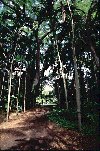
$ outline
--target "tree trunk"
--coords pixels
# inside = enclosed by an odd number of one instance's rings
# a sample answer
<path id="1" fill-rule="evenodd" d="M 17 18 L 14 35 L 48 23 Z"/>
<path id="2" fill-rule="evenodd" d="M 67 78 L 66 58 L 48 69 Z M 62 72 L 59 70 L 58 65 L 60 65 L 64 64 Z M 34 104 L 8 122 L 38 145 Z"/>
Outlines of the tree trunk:
<path id="1" fill-rule="evenodd" d="M 11 65 L 11 70 L 9 71 L 9 75 L 8 88 L 8 99 L 7 112 L 7 122 L 9 120 L 9 116 L 10 106 L 10 100 L 11 90 L 12 78 L 12 62 Z"/>
<path id="2" fill-rule="evenodd" d="M 68 110 L 68 106 L 67 93 L 67 87 L 66 89 L 67 85 L 66 87 L 66 81 L 64 72 L 63 67 L 63 62 L 62 64 L 61 60 L 58 47 L 57 40 L 56 41 L 57 49 L 58 57 L 60 65 L 60 71 L 62 76 L 64 87 L 65 95 L 66 107 Z"/>
<path id="3" fill-rule="evenodd" d="M 21 78 L 21 70 L 20 68 L 20 73 L 18 81 L 18 94 L 16 107 L 16 113 L 18 116 L 18 105 L 20 92 L 20 88 Z"/>
<path id="4" fill-rule="evenodd" d="M 74 58 L 74 65 L 75 75 L 75 79 L 76 93 L 76 100 L 77 106 L 78 120 L 78 125 L 80 132 L 81 130 L 81 124 L 82 126 L 81 121 L 81 107 L 80 94 L 80 87 L 78 73 L 77 69 L 76 56 L 74 56 L 73 60 Z M 75 48 L 74 46 L 74 51 L 72 52 L 75 52 Z"/>
<path id="5" fill-rule="evenodd" d="M 75 50 L 76 52 L 75 47 L 75 43 L 74 45 L 75 41 L 74 28 L 74 26 L 73 15 L 70 7 L 69 0 L 67 0 L 67 2 L 70 14 L 71 18 L 72 33 L 72 47 L 73 55 L 74 65 L 75 75 L 75 79 L 76 93 L 76 100 L 77 106 L 78 120 L 78 127 L 81 132 L 81 124 L 82 126 L 81 121 L 81 108 L 80 93 L 80 87 L 78 74 L 77 67 L 77 61 L 76 54 Z"/>
<path id="6" fill-rule="evenodd" d="M 34 91 L 35 93 L 34 96 L 35 94 L 34 99 L 33 106 L 35 106 L 36 102 L 36 98 L 39 90 L 40 80 L 40 40 L 38 36 L 38 30 L 37 28 L 37 33 L 36 38 L 37 46 L 36 59 L 36 73 L 33 84 L 32 88 Z M 36 90 L 34 90 L 34 89 L 35 89 Z"/>
<path id="7" fill-rule="evenodd" d="M 4 75 L 3 76 L 2 82 L 0 81 L 0 83 L 1 85 L 0 85 L 0 88 L 1 88 L 1 98 L 3 96 L 3 90 L 4 90 Z M 1 83 L 2 83 L 2 84 Z"/>
<path id="8" fill-rule="evenodd" d="M 1 82 L 1 77 L 0 77 L 0 94 L 2 94 L 2 82 Z M 1 76 L 1 75 L 0 75 Z"/>
<path id="9" fill-rule="evenodd" d="M 93 47 L 92 42 L 89 42 L 90 47 L 94 55 L 95 63 L 98 68 L 99 66 L 99 59 L 97 55 L 96 54 L 95 48 Z"/>
<path id="10" fill-rule="evenodd" d="M 7 122 L 9 119 L 9 113 L 10 101 L 11 91 L 12 77 L 12 69 L 15 55 L 17 46 L 16 42 L 17 42 L 16 38 L 15 36 L 13 43 L 14 43 L 13 46 L 14 52 L 12 58 L 11 65 L 9 73 L 9 77 L 8 86 L 8 99 L 7 112 Z M 16 36 L 18 36 L 17 34 Z"/>
<path id="11" fill-rule="evenodd" d="M 26 73 L 25 75 L 25 84 L 24 97 L 24 113 L 26 110 Z"/>
<path id="12" fill-rule="evenodd" d="M 4 95 L 3 93 L 4 91 L 4 84 L 5 78 L 5 74 L 3 74 L 2 82 L 0 78 L 0 88 L 1 92 L 0 90 L 0 95 L 2 107 L 2 111 L 5 110 Z"/>
<path id="13" fill-rule="evenodd" d="M 60 94 L 59 87 L 59 83 L 57 83 L 57 88 L 58 100 L 58 106 L 60 106 Z"/>
<path id="14" fill-rule="evenodd" d="M 87 103 L 89 99 L 88 90 L 88 84 L 89 86 L 88 82 L 88 78 L 87 77 L 86 84 L 87 84 L 86 89 L 87 99 Z"/>
<path id="15" fill-rule="evenodd" d="M 38 30 L 37 33 L 36 37 L 37 36 L 36 38 L 37 42 L 37 46 L 36 59 L 36 75 L 34 81 L 33 85 L 34 83 L 34 86 L 33 87 L 39 84 L 40 72 L 40 41 L 38 35 Z"/>

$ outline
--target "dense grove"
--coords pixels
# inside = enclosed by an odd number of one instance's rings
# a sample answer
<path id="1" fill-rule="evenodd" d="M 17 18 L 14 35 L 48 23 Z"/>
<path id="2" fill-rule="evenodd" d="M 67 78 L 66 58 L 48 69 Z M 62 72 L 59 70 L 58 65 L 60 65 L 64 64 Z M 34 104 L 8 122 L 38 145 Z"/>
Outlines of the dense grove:
<path id="1" fill-rule="evenodd" d="M 80 1 L 76 0 L 75 1 L 63 0 L 23 0 L 25 1 L 17 0 L 0 0 L 0 110 L 7 113 L 7 120 L 9 120 L 9 113 L 13 111 L 17 111 L 17 115 L 19 111 L 24 111 L 32 108 L 36 106 L 37 104 L 40 105 L 47 101 L 52 104 L 52 103 L 56 103 L 57 107 L 53 111 L 52 115 L 48 115 L 50 119 L 61 124 L 62 126 L 75 127 L 83 131 L 85 130 L 88 133 L 98 133 L 99 90 L 98 86 L 99 82 L 99 23 L 98 0 L 84 0 Z M 45 85 L 52 85 L 53 89 L 48 95 L 43 92 Z M 46 70 L 50 68 L 51 72 L 47 75 L 45 75 Z M 72 123 L 66 124 L 66 120 L 68 120 Z M 74 122 L 76 126 L 72 126 Z"/>

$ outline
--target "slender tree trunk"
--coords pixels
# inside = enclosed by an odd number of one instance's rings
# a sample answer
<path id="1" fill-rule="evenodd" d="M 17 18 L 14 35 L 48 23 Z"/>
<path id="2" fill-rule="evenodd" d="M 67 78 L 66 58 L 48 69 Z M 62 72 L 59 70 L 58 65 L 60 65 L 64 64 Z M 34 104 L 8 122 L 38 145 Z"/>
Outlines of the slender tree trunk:
<path id="1" fill-rule="evenodd" d="M 2 108 L 2 112 L 3 114 L 3 110 L 5 109 L 4 97 L 3 95 L 4 87 L 4 83 L 5 77 L 4 79 L 5 75 L 4 74 L 1 82 L 1 77 L 0 80 L 0 91 L 1 89 L 0 94 L 1 102 Z"/>
<path id="2" fill-rule="evenodd" d="M 90 47 L 94 55 L 95 62 L 97 67 L 99 67 L 99 59 L 97 55 L 96 54 L 95 49 L 92 44 L 92 42 L 89 42 Z"/>
<path id="3" fill-rule="evenodd" d="M 42 78 L 41 81 L 41 105 L 42 103 L 42 97 L 43 97 L 42 93 L 43 89 L 42 84 Z"/>
<path id="4" fill-rule="evenodd" d="M 24 113 L 26 110 L 26 73 L 25 75 L 25 84 L 24 97 Z"/>
<path id="5" fill-rule="evenodd" d="M 17 104 L 16 102 L 16 115 L 18 115 L 18 96 L 16 99 Z"/>
<path id="6" fill-rule="evenodd" d="M 74 56 L 74 65 L 75 75 L 75 79 L 76 93 L 76 98 L 77 106 L 78 120 L 78 125 L 80 132 L 81 130 L 81 124 L 82 126 L 81 121 L 81 107 L 80 94 L 80 87 L 78 73 L 77 69 L 76 56 Z M 75 47 L 74 48 L 75 50 Z"/>
<path id="7" fill-rule="evenodd" d="M 74 42 L 75 42 L 74 27 L 73 15 L 70 7 L 69 0 L 67 0 L 67 3 L 69 8 L 71 19 L 72 33 L 72 47 L 73 55 L 74 65 L 75 75 L 75 79 L 76 93 L 76 100 L 77 106 L 78 120 L 78 125 L 80 132 L 81 130 L 81 124 L 82 126 L 81 121 L 81 108 L 80 93 L 80 87 L 78 74 L 77 67 L 77 61 L 76 54 L 75 50 L 76 52 Z"/>
<path id="8" fill-rule="evenodd" d="M 13 61 L 11 64 L 11 68 L 9 72 L 9 76 L 8 87 L 8 99 L 7 112 L 7 122 L 9 120 L 9 116 L 10 106 L 10 100 L 11 90 L 12 78 L 12 67 Z"/>
<path id="9" fill-rule="evenodd" d="M 1 82 L 1 77 L 0 77 L 0 94 L 2 94 L 2 82 Z M 1 75 L 0 75 L 1 76 Z"/>
<path id="10" fill-rule="evenodd" d="M 37 32 L 37 38 L 36 36 L 37 42 L 37 46 L 36 59 L 36 74 L 35 79 L 33 84 L 35 85 L 33 87 L 39 84 L 40 72 L 40 41 L 38 35 L 38 30 Z"/>
<path id="11" fill-rule="evenodd" d="M 60 94 L 59 83 L 57 83 L 57 87 L 58 93 L 57 91 L 58 95 L 58 105 L 60 108 Z"/>
<path id="12" fill-rule="evenodd" d="M 7 122 L 9 119 L 9 108 L 10 110 L 9 106 L 10 108 L 10 103 L 11 91 L 12 77 L 12 69 L 15 55 L 17 44 L 16 43 L 17 41 L 15 36 L 14 43 L 14 48 L 13 46 L 14 52 L 12 58 L 11 65 L 9 73 L 9 77 L 8 86 L 8 99 L 7 112 Z M 16 36 L 18 36 L 17 34 Z"/>
<path id="13" fill-rule="evenodd" d="M 0 84 L 1 92 L 0 93 L 2 104 L 2 112 L 4 108 L 5 108 L 4 99 L 3 93 L 4 89 L 4 85 L 5 75 L 3 75 L 2 82 L 0 81 L 1 86 Z M 0 80 L 1 80 L 1 79 L 0 78 Z"/>
<path id="14" fill-rule="evenodd" d="M 87 103 L 89 99 L 88 91 L 88 87 L 89 83 L 88 85 L 88 79 L 85 81 L 87 82 L 86 85 L 87 83 L 86 89 L 87 99 Z"/>
<path id="15" fill-rule="evenodd" d="M 1 87 L 1 96 L 2 98 L 4 87 L 4 75 L 3 77 Z"/>
<path id="16" fill-rule="evenodd" d="M 63 62 L 62 64 L 61 60 L 58 47 L 57 40 L 56 41 L 57 49 L 58 57 L 60 65 L 60 71 L 63 79 L 64 89 L 65 93 L 66 107 L 68 110 L 68 106 L 67 93 L 67 89 L 65 76 L 63 68 Z"/>
<path id="17" fill-rule="evenodd" d="M 19 100 L 20 90 L 21 78 L 21 70 L 20 68 L 20 73 L 18 81 L 18 96 L 16 102 L 17 100 L 16 109 L 16 113 L 18 116 L 18 104 Z"/>

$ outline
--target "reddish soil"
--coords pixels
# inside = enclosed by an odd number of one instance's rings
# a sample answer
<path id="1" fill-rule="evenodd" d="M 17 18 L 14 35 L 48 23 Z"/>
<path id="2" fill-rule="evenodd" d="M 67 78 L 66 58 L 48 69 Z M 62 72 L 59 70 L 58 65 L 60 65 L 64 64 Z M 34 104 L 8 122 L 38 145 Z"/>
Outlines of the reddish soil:
<path id="1" fill-rule="evenodd" d="M 15 113 L 12 113 L 10 116 L 9 122 L 2 122 L 0 125 L 0 150 L 45 150 L 54 150 L 52 149 L 59 150 L 97 150 L 98 146 L 98 144 L 94 136 L 84 136 L 81 134 L 75 131 L 70 130 L 63 128 L 60 127 L 54 123 L 49 121 L 48 120 L 46 114 L 50 111 L 47 109 L 41 108 L 37 108 L 32 110 L 31 110 L 24 113 L 19 113 L 17 117 Z"/>

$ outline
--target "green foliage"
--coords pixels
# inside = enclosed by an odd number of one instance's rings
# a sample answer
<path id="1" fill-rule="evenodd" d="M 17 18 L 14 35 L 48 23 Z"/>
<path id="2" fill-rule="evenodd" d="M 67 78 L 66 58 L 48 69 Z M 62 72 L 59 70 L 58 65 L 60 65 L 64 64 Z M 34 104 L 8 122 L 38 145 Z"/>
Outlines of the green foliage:
<path id="1" fill-rule="evenodd" d="M 95 126 L 91 125 L 82 125 L 82 131 L 81 132 L 86 135 L 96 135 L 97 127 L 94 125 Z"/>
<path id="2" fill-rule="evenodd" d="M 49 120 L 54 122 L 60 126 L 66 128 L 76 130 L 78 130 L 77 121 L 77 117 L 74 116 L 77 116 L 77 112 L 76 111 L 71 109 L 69 110 L 61 109 L 63 110 L 59 109 L 56 109 L 54 110 L 50 113 L 48 115 Z M 80 131 L 84 134 L 89 135 L 94 135 L 96 133 L 98 125 L 98 119 L 99 119 L 97 115 L 95 114 L 87 114 L 85 117 L 87 121 L 88 122 L 84 122 L 83 120 L 82 125 L 82 131 Z"/>
<path id="3" fill-rule="evenodd" d="M 82 10 L 87 14 L 90 8 L 90 7 L 92 0 L 80 0 L 82 1 L 78 0 L 76 3 L 76 6 L 80 9 Z"/>
<path id="4" fill-rule="evenodd" d="M 1 83 L 0 91 L 2 86 L 2 82 L 4 87 L 2 96 L 4 101 L 5 107 L 7 110 L 8 81 L 9 77 L 8 73 L 4 73 L 3 69 L 8 69 L 4 72 L 6 72 L 10 71 L 10 65 L 14 56 L 13 72 L 17 63 L 27 62 L 27 79 L 26 97 L 28 101 L 26 104 L 31 106 L 31 100 L 36 97 L 33 92 L 39 90 L 42 94 L 35 100 L 38 102 L 51 103 L 64 100 L 64 96 L 63 81 L 59 82 L 60 78 L 58 79 L 60 75 L 60 68 L 58 59 L 57 54 L 57 50 L 55 44 L 55 37 L 57 37 L 59 41 L 59 51 L 62 62 L 64 66 L 64 73 L 68 73 L 65 75 L 74 74 L 73 57 L 72 51 L 71 20 L 69 10 L 67 5 L 66 0 L 62 0 L 62 4 L 65 10 L 66 18 L 64 23 L 61 22 L 62 18 L 62 8 L 61 4 L 59 0 L 55 1 L 43 0 L 26 0 L 22 1 L 18 0 L 8 1 L 10 0 L 4 0 L 5 4 L 0 9 L 0 67 L 2 71 L 2 77 L 0 74 L 0 85 Z M 97 1 L 89 0 L 78 0 L 74 1 L 70 1 L 70 5 L 73 13 L 73 17 L 75 26 L 75 41 L 76 55 L 80 80 L 80 84 L 82 105 L 82 115 L 83 133 L 86 129 L 86 133 L 94 133 L 98 117 L 96 114 L 96 109 L 98 105 L 96 96 L 98 95 L 93 91 L 97 89 L 98 81 L 98 73 L 94 56 L 95 53 L 98 58 L 99 46 L 99 36 L 98 32 L 99 30 L 98 26 L 99 24 L 98 20 Z M 59 109 L 54 111 L 49 115 L 49 119 L 54 121 L 60 125 L 68 128 L 77 129 L 77 115 L 75 103 L 75 92 L 74 75 L 72 80 L 67 79 L 68 99 L 70 108 L 73 108 L 67 111 Z M 36 63 L 39 58 L 37 60 L 37 46 L 40 50 L 40 58 L 39 63 L 42 63 L 43 67 L 40 74 L 40 79 L 43 79 L 42 84 L 45 85 L 46 78 L 44 77 L 43 78 L 44 72 L 49 67 L 51 67 L 54 73 L 50 75 L 47 78 L 54 83 L 57 75 L 58 84 L 55 88 L 59 88 L 59 92 L 57 94 L 59 100 L 55 99 L 55 93 L 50 94 L 49 92 L 42 93 L 39 87 L 35 90 L 35 87 L 32 91 L 32 85 L 36 74 Z M 19 101 L 19 107 L 22 107 L 23 101 L 22 103 L 24 92 L 24 80 L 26 79 L 21 77 L 21 85 Z M 15 83 L 18 83 L 18 77 L 14 77 L 15 81 L 11 84 L 14 88 L 13 92 L 15 96 L 18 96 L 17 91 L 18 85 Z M 14 97 L 11 98 L 12 108 L 16 108 L 16 102 Z M 91 74 L 88 74 L 88 71 L 84 72 L 82 71 L 82 67 L 87 68 Z M 88 84 L 88 92 L 86 92 L 85 84 Z M 7 79 L 3 82 L 3 76 Z M 47 34 L 44 38 L 42 41 L 42 39 L 45 34 Z M 51 31 L 48 35 L 47 33 L 50 31 Z M 91 49 L 93 46 L 93 52 Z M 40 47 L 39 44 L 38 39 L 40 43 Z M 7 81 L 6 85 L 5 81 Z"/>
<path id="5" fill-rule="evenodd" d="M 63 110 L 59 109 L 58 110 L 54 110 L 52 113 L 48 114 L 48 116 L 49 120 L 50 120 L 58 124 L 59 126 L 71 129 L 77 129 L 77 123 L 75 121 L 71 121 L 67 119 L 68 118 L 64 116 L 64 117 L 60 115 L 64 115 L 66 112 L 66 110 L 62 109 Z"/>
<path id="6" fill-rule="evenodd" d="M 57 103 L 57 99 L 52 95 L 51 94 L 47 95 L 48 94 L 44 94 L 40 95 L 40 96 L 36 98 L 36 101 L 39 103 L 50 104 L 52 104 L 55 103 L 53 104 Z"/>
<path id="7" fill-rule="evenodd" d="M 16 61 L 25 61 L 25 57 L 21 55 L 17 55 L 15 58 Z"/>

